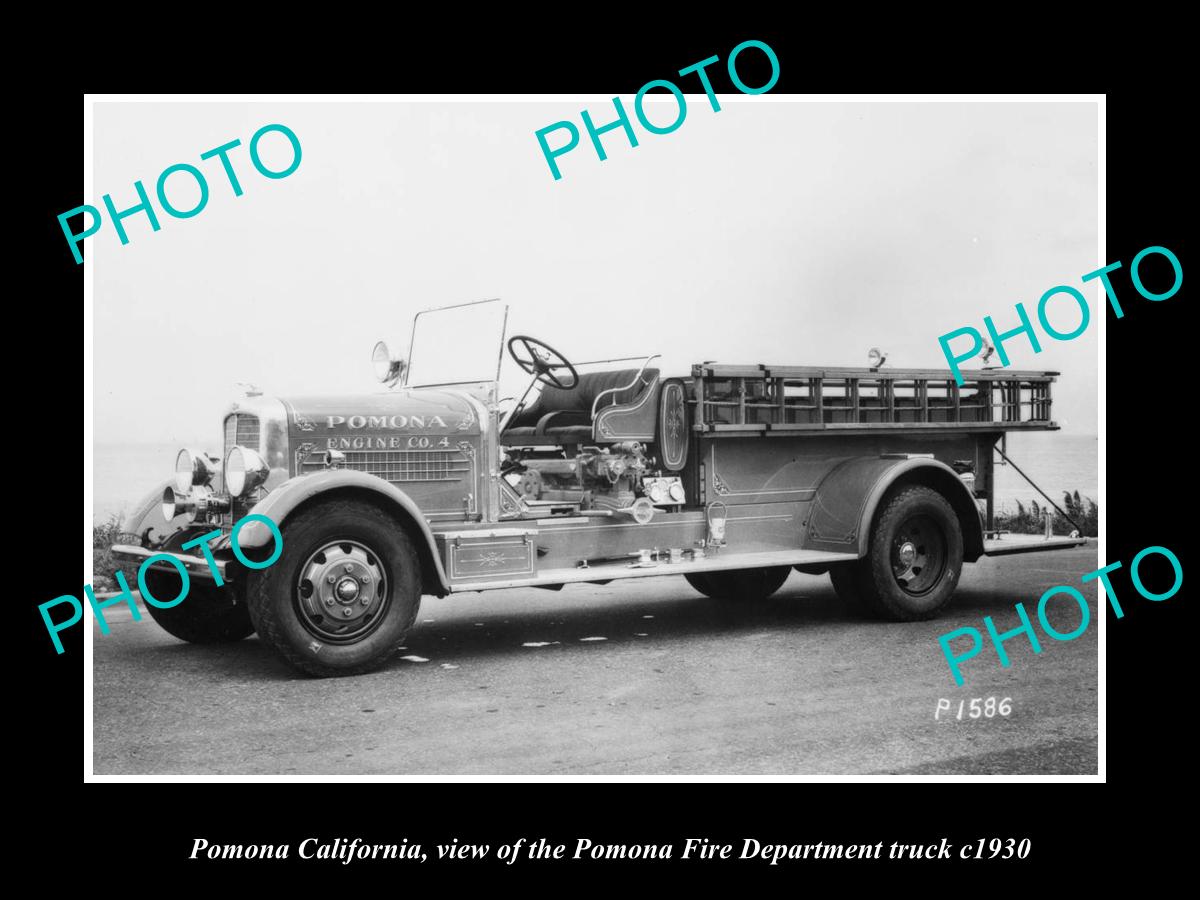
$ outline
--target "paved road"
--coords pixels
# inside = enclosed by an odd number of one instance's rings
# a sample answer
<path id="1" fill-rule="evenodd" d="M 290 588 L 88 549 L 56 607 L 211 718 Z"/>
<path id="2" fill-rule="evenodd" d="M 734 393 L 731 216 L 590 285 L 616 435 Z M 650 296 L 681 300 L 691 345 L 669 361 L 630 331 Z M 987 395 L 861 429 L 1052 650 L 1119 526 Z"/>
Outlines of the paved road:
<path id="1" fill-rule="evenodd" d="M 1097 762 L 1097 633 L 1094 583 L 1083 590 L 1093 607 L 1092 623 L 1082 637 L 1065 644 L 1046 639 L 1038 656 L 1022 637 L 1008 642 L 1012 666 L 1004 670 L 991 653 L 966 663 L 964 688 L 955 688 L 936 638 L 961 624 L 982 628 L 982 616 L 991 614 L 1002 631 L 1019 625 L 1012 603 L 1023 599 L 1032 610 L 1043 591 L 1097 568 L 1095 546 L 1066 551 L 989 560 L 966 568 L 956 601 L 938 621 L 903 625 L 855 620 L 840 606 L 827 578 L 794 574 L 777 595 L 759 605 L 733 605 L 702 598 L 679 577 L 566 588 L 560 592 L 526 589 L 426 599 L 404 654 L 428 661 L 397 660 L 378 673 L 354 678 L 317 680 L 296 676 L 254 639 L 215 649 L 179 643 L 149 621 L 113 616 L 111 635 L 94 634 L 94 757 L 96 774 L 452 774 L 475 775 L 983 773 L 1095 773 Z M 991 719 L 955 719 L 960 699 L 1011 697 L 1012 714 Z M 1049 618 L 1061 632 L 1078 625 L 1078 610 L 1067 600 Z M 939 697 L 952 701 L 952 712 L 934 720 Z"/>

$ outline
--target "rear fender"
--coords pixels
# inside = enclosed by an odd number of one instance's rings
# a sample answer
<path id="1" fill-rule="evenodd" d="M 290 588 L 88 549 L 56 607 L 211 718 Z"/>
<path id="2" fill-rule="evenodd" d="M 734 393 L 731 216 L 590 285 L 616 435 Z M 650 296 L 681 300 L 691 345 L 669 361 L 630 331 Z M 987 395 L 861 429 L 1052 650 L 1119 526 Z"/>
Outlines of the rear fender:
<path id="1" fill-rule="evenodd" d="M 910 484 L 921 484 L 938 491 L 950 503 L 958 518 L 963 537 L 965 561 L 973 562 L 983 554 L 983 524 L 973 496 L 968 488 L 949 466 L 935 459 L 900 457 L 865 457 L 846 461 L 831 470 L 819 484 L 812 505 L 802 545 L 806 549 L 856 553 L 861 557 L 867 555 L 871 527 L 881 503 L 893 489 Z"/>

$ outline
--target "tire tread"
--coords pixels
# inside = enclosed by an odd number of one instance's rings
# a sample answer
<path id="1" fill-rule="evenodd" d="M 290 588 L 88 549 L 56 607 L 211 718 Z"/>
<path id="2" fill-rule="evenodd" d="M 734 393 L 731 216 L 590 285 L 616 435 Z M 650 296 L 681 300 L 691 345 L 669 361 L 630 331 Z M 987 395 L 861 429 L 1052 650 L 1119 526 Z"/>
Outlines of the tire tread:
<path id="1" fill-rule="evenodd" d="M 418 555 L 402 525 L 384 511 L 371 504 L 354 501 L 344 501 L 337 504 L 340 509 L 353 509 L 356 516 L 386 530 L 398 532 L 404 536 L 406 558 L 398 562 L 407 571 L 416 572 L 417 598 L 412 604 L 398 638 L 383 647 L 370 658 L 358 664 L 331 666 L 301 652 L 288 640 L 271 593 L 280 589 L 290 590 L 289 586 L 276 584 L 279 570 L 275 567 L 252 573 L 248 583 L 247 601 L 253 623 L 262 641 L 296 670 L 319 677 L 362 675 L 378 669 L 402 647 L 419 612 L 420 575 Z M 326 517 L 331 504 L 323 503 L 303 511 L 286 524 L 287 530 L 294 533 L 311 526 Z M 398 598 L 393 596 L 392 603 L 395 610 Z M 400 591 L 401 585 L 395 585 L 392 590 Z"/>

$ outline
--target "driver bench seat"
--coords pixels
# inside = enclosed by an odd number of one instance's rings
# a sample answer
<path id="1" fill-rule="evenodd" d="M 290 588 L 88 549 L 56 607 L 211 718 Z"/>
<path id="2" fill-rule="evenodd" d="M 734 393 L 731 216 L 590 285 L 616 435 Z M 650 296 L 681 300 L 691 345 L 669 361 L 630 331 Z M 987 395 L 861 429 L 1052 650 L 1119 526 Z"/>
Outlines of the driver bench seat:
<path id="1" fill-rule="evenodd" d="M 614 388 L 623 388 L 635 379 L 639 370 L 632 368 L 621 370 L 579 373 L 579 385 L 568 391 L 544 384 L 536 399 L 515 415 L 501 436 L 501 442 L 505 444 L 521 443 L 533 438 L 546 438 L 553 442 L 567 444 L 593 441 L 592 406 L 598 396 Z M 659 369 L 647 368 L 642 374 L 639 382 L 627 390 L 618 390 L 604 395 L 596 412 L 614 405 L 632 405 L 646 399 L 647 391 L 658 391 Z M 647 410 L 657 410 L 657 403 L 648 403 Z"/>

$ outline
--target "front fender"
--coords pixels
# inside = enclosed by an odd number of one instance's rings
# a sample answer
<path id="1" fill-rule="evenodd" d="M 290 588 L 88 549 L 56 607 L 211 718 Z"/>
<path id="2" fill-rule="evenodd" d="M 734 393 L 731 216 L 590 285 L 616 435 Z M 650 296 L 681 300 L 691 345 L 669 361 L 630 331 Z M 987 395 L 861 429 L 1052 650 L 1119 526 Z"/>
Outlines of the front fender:
<path id="1" fill-rule="evenodd" d="M 923 484 L 939 491 L 956 511 L 963 534 L 965 560 L 973 561 L 983 554 L 982 523 L 972 494 L 953 469 L 936 459 L 899 457 L 864 457 L 846 461 L 830 471 L 818 486 L 803 543 L 803 548 L 841 552 L 854 551 L 861 557 L 867 554 L 871 527 L 880 504 L 891 488 L 902 483 Z"/>
<path id="2" fill-rule="evenodd" d="M 162 497 L 167 486 L 173 484 L 173 478 L 166 478 L 158 486 L 144 496 L 127 516 L 122 531 L 131 535 L 137 535 L 140 546 L 156 548 L 164 545 L 168 539 L 190 524 L 190 517 L 184 512 L 169 521 L 162 516 Z"/>
<path id="3" fill-rule="evenodd" d="M 423 562 L 430 565 L 443 592 L 448 592 L 448 583 L 432 532 L 418 506 L 405 494 L 392 484 L 366 472 L 346 469 L 336 469 L 314 474 L 293 477 L 273 490 L 250 510 L 251 514 L 264 515 L 281 528 L 288 516 L 302 506 L 320 496 L 344 492 L 369 492 L 378 498 L 386 500 L 397 514 L 415 530 L 414 538 L 419 538 L 418 552 Z M 238 545 L 242 547 L 265 547 L 273 540 L 271 530 L 262 522 L 250 521 L 239 530 Z"/>

